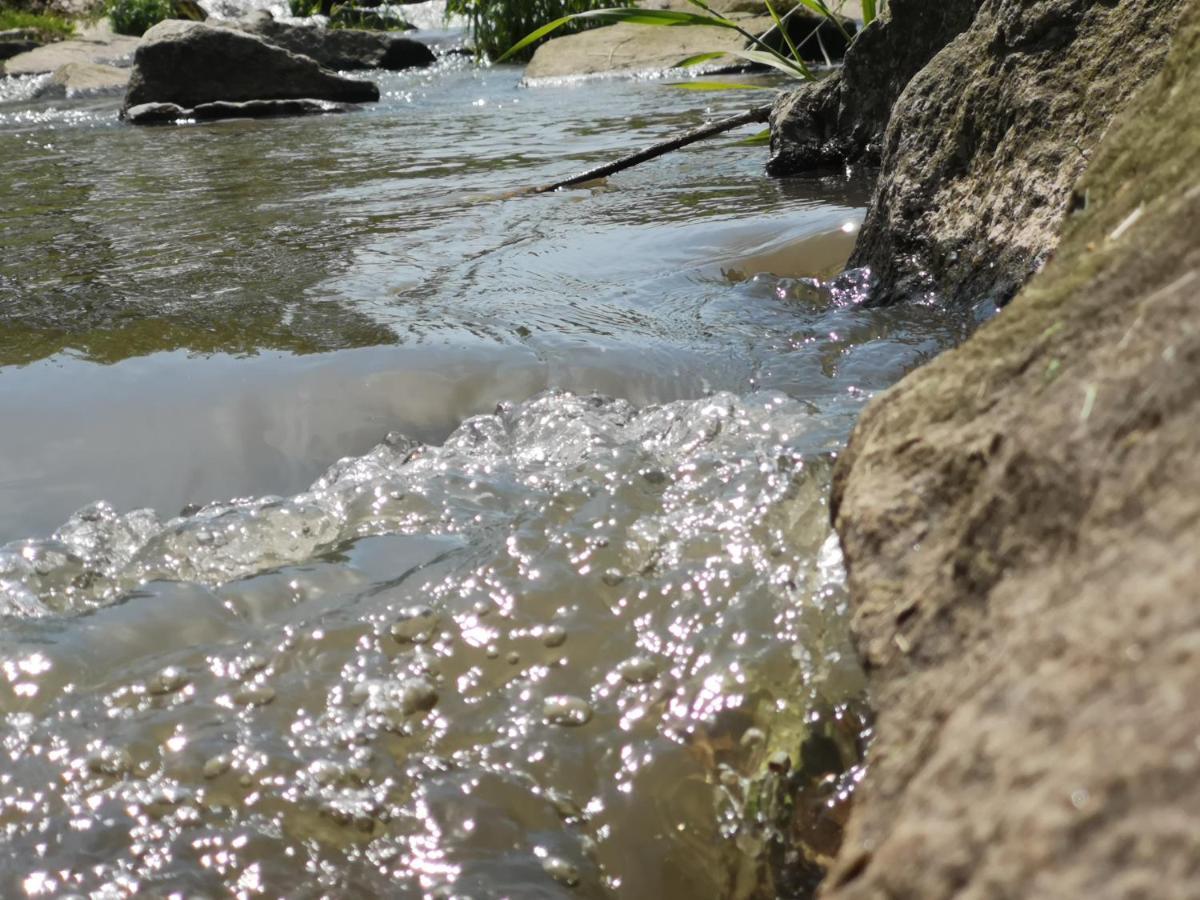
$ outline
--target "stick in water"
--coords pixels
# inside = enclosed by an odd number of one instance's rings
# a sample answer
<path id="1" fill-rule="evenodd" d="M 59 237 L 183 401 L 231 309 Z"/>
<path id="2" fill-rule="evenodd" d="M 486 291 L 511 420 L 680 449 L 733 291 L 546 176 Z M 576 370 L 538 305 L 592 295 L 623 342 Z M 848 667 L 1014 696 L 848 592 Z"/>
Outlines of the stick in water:
<path id="1" fill-rule="evenodd" d="M 656 144 L 610 163 L 586 171 L 566 180 L 533 188 L 531 192 L 536 194 L 545 193 L 606 177 L 694 143 L 743 126 L 768 121 L 771 105 L 754 108 L 740 114 L 705 125 L 670 140 Z"/>

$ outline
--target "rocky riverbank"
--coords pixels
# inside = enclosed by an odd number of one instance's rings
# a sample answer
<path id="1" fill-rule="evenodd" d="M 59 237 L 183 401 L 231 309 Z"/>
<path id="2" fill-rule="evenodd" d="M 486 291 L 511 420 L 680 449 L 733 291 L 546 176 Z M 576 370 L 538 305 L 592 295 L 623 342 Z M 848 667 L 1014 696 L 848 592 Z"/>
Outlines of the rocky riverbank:
<path id="1" fill-rule="evenodd" d="M 972 22 L 907 81 L 879 138 L 882 175 L 852 262 L 872 268 L 876 302 L 1011 303 L 962 346 L 920 369 L 871 403 L 837 469 L 833 512 L 849 568 L 856 638 L 879 713 L 876 736 L 843 847 L 823 891 L 828 897 L 1194 897 L 1200 866 L 1200 717 L 1191 695 L 1200 672 L 1200 468 L 1195 451 L 1200 429 L 1200 138 L 1199 134 L 1200 12 L 1174 3 L 984 0 Z M 824 105 L 830 155 L 869 152 L 871 134 L 838 126 L 863 120 Z M 803 95 L 790 103 L 815 121 Z"/>

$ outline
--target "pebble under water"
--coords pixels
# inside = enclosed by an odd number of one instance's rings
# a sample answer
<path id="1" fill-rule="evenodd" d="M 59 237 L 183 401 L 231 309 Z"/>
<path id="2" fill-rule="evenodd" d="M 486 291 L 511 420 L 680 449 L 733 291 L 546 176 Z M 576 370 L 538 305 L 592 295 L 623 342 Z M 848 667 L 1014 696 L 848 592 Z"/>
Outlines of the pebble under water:
<path id="1" fill-rule="evenodd" d="M 841 196 L 843 178 L 782 187 L 761 177 L 761 160 L 732 145 L 667 163 L 668 187 L 649 169 L 611 186 L 528 201 L 477 198 L 559 174 L 565 149 L 586 145 L 571 167 L 605 158 L 664 103 L 679 123 L 695 124 L 694 101 L 639 82 L 521 93 L 508 74 L 460 70 L 392 80 L 380 109 L 342 123 L 259 123 L 154 133 L 119 131 L 96 102 L 0 110 L 0 145 L 23 162 L 2 186 L 62 201 L 16 207 L 0 238 L 9 265 L 0 275 L 0 418 L 13 427 L 0 440 L 0 522 L 11 533 L 35 515 L 64 523 L 0 545 L 0 896 L 757 898 L 808 895 L 836 848 L 869 728 L 861 675 L 848 641 L 843 573 L 826 503 L 832 465 L 863 402 L 970 326 L 931 304 L 900 310 L 865 309 L 860 281 L 821 282 L 859 212 L 834 202 L 796 200 L 808 190 Z M 132 365 L 140 392 L 223 365 L 238 373 L 276 371 L 299 396 L 297 359 L 336 368 L 339 415 L 377 428 L 367 445 L 340 438 L 326 400 L 286 407 L 299 441 L 311 432 L 342 448 L 299 481 L 290 468 L 276 497 L 264 486 L 236 499 L 168 506 L 175 479 L 140 475 L 168 446 L 141 441 L 140 423 L 103 430 L 131 395 L 118 379 Z M 69 168 L 78 201 L 52 187 L 69 149 L 103 169 L 111 141 L 158 142 L 182 161 L 203 153 L 208 171 L 167 188 L 105 193 L 106 180 Z M 462 161 L 380 173 L 378 161 L 440 106 L 484 94 Z M 465 400 L 386 382 L 388 405 L 354 405 L 378 371 L 416 358 L 440 360 L 445 378 L 487 382 Z M 195 402 L 157 424 L 192 441 L 215 485 L 232 456 Z M 338 166 L 282 145 L 277 135 L 336 143 Z M 511 109 L 519 101 L 539 109 L 546 159 Z M 54 514 L 64 496 L 137 498 Z M 286 151 L 295 183 L 254 166 Z M 279 472 L 290 457 L 265 443 L 254 451 Z M 453 425 L 416 427 L 422 401 Z M 221 185 L 232 152 L 246 184 Z M 35 234 L 64 236 L 49 263 Z M 261 323 L 220 331 L 252 305 Z M 432 160 L 448 155 L 441 137 L 420 149 Z M 337 204 L 370 214 L 333 218 Z M 139 223 L 153 213 L 161 243 Z M 64 421 L 74 443 L 53 438 Z"/>

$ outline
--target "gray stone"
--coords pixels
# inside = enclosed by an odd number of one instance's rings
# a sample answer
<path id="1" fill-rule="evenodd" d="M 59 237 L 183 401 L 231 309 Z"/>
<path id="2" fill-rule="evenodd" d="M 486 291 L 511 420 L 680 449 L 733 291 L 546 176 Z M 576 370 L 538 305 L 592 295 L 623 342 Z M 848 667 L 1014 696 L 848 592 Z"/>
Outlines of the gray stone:
<path id="1" fill-rule="evenodd" d="M 372 31 L 297 25 L 275 21 L 269 12 L 264 11 L 237 23 L 239 28 L 260 36 L 275 45 L 310 58 L 328 68 L 342 70 L 380 69 L 400 70 L 431 65 L 435 60 L 435 54 L 425 44 L 394 32 Z"/>
<path id="2" fill-rule="evenodd" d="M 130 76 L 130 69 L 87 63 L 70 63 L 55 71 L 49 83 L 38 92 L 38 98 L 68 98 L 91 95 L 116 94 L 122 93 L 126 89 Z"/>
<path id="3" fill-rule="evenodd" d="M 353 105 L 310 99 L 290 99 L 286 100 L 258 100 L 238 102 L 218 101 L 200 104 L 193 108 L 186 108 L 174 103 L 145 103 L 127 108 L 124 112 L 124 118 L 132 124 L 145 125 L 241 118 L 259 118 L 337 113 L 345 112 L 354 109 Z"/>
<path id="4" fill-rule="evenodd" d="M 322 67 L 311 59 L 270 44 L 261 38 L 239 30 L 190 21 L 170 20 L 157 24 L 144 35 L 135 57 L 135 65 L 124 104 L 125 110 L 148 103 L 172 103 L 189 110 L 218 101 L 237 103 L 261 100 L 325 100 L 354 103 L 378 101 L 380 92 L 374 83 L 342 77 Z"/>

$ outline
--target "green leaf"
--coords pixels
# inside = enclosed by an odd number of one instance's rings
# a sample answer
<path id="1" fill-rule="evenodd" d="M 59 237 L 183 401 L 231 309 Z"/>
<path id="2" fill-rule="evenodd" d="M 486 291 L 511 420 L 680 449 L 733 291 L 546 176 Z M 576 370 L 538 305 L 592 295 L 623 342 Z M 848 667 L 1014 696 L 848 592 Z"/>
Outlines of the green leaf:
<path id="1" fill-rule="evenodd" d="M 687 58 L 675 64 L 675 68 L 684 68 L 723 57 L 727 54 L 720 52 L 708 52 L 695 55 Z"/>
<path id="2" fill-rule="evenodd" d="M 647 10 L 636 8 L 614 8 L 603 10 L 593 10 L 561 17 L 535 30 L 511 47 L 497 61 L 502 61 L 570 22 L 582 19 L 595 19 L 620 23 L 657 26 L 689 26 L 700 25 L 714 27 L 737 28 L 734 24 L 723 18 L 671 10 Z"/>
<path id="3" fill-rule="evenodd" d="M 769 127 L 749 137 L 737 142 L 740 145 L 745 145 L 750 146 L 766 144 L 770 142 L 771 133 Z"/>
<path id="4" fill-rule="evenodd" d="M 753 90 L 771 90 L 766 86 L 727 82 L 694 81 L 680 82 L 668 83 L 667 86 L 684 90 L 701 91 Z"/>
<path id="5" fill-rule="evenodd" d="M 862 0 L 861 6 L 864 25 L 869 24 L 877 18 L 877 5 L 876 0 Z"/>
<path id="6" fill-rule="evenodd" d="M 786 43 L 791 53 L 793 60 L 798 62 L 802 62 L 801 54 L 793 41 L 785 24 L 779 16 L 770 0 L 765 0 L 767 8 L 776 26 Z"/>
<path id="7" fill-rule="evenodd" d="M 729 54 L 757 64 L 774 68 L 785 73 L 794 78 L 801 78 L 807 80 L 815 80 L 815 76 L 803 61 L 790 60 L 780 54 L 751 50 L 728 50 Z"/>

